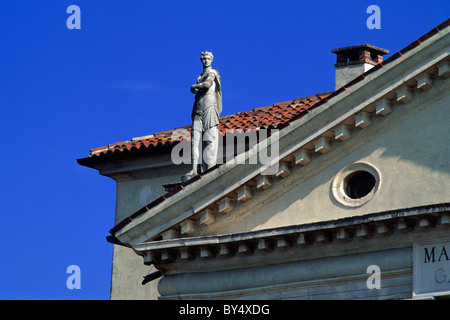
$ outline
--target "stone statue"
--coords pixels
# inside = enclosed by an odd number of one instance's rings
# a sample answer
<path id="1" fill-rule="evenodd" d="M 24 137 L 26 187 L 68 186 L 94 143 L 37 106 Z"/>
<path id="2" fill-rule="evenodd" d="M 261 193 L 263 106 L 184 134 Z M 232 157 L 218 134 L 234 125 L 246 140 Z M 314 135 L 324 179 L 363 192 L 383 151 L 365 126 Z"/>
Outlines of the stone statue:
<path id="1" fill-rule="evenodd" d="M 205 51 L 201 53 L 200 59 L 203 65 L 203 72 L 197 79 L 197 83 L 191 86 L 190 91 L 195 94 L 195 100 L 192 113 L 191 156 L 192 170 L 182 177 L 182 181 L 184 182 L 215 165 L 217 161 L 219 116 L 222 111 L 222 102 L 221 81 L 219 73 L 210 66 L 213 60 L 213 53 Z"/>

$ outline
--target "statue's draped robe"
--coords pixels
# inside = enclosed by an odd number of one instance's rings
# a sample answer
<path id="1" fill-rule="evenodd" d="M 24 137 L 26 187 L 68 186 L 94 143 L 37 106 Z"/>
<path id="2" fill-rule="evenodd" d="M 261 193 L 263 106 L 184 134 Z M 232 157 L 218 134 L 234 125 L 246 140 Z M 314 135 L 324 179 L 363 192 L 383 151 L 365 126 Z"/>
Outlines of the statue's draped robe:
<path id="1" fill-rule="evenodd" d="M 209 81 L 213 84 L 206 90 L 200 90 L 196 94 L 192 113 L 193 129 L 198 131 L 205 132 L 211 128 L 219 125 L 219 116 L 222 111 L 222 102 L 221 81 L 219 73 L 216 70 L 213 69 L 200 75 L 197 80 L 197 84 L 201 84 Z"/>
<path id="2" fill-rule="evenodd" d="M 199 76 L 197 80 L 197 85 L 205 85 L 196 94 L 192 114 L 192 128 L 191 157 L 193 166 L 193 170 L 184 177 L 184 180 L 215 165 L 217 161 L 218 145 L 219 142 L 218 135 L 219 116 L 222 111 L 222 102 L 221 81 L 219 73 L 215 69 L 210 69 Z"/>

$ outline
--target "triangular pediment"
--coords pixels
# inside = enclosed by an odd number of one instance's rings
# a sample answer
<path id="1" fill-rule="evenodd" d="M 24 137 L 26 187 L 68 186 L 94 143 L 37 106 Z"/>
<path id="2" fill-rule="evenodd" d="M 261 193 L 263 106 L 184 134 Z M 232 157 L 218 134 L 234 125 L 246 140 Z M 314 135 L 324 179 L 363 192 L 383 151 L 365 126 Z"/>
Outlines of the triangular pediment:
<path id="1" fill-rule="evenodd" d="M 173 231 L 172 236 L 179 237 L 193 237 L 240 233 L 365 215 L 376 212 L 448 201 L 447 191 L 441 190 L 415 192 L 418 186 L 423 185 L 423 179 L 435 169 L 437 157 L 443 159 L 442 150 L 438 145 L 445 145 L 447 128 L 445 106 L 450 102 L 446 92 L 450 88 L 443 82 L 434 82 L 434 88 L 422 93 L 417 93 L 414 99 L 405 103 L 399 102 L 391 103 L 391 114 L 377 115 L 375 110 L 368 111 L 370 126 L 359 128 L 347 121 L 344 125 L 349 136 L 344 140 L 327 138 L 326 143 L 327 152 L 322 150 L 323 140 L 316 140 L 274 165 L 276 169 L 258 173 L 248 180 L 239 179 L 234 190 L 222 193 L 222 197 L 198 213 L 181 222 L 179 230 Z M 448 191 L 450 172 L 440 168 L 440 178 L 429 183 L 439 185 Z M 428 137 L 424 140 L 413 136 L 416 129 Z M 436 147 L 424 147 L 428 139 L 432 140 Z M 358 194 L 358 189 L 364 187 L 366 183 L 368 189 Z M 335 129 L 333 134 L 338 137 L 341 130 Z M 254 172 L 251 166 L 247 166 L 248 173 Z M 403 194 L 401 198 L 395 196 L 396 192 Z M 407 193 L 417 194 L 410 198 Z"/>
<path id="2" fill-rule="evenodd" d="M 394 144 L 403 145 L 411 141 L 413 132 L 403 132 L 408 128 L 417 126 L 426 130 L 430 120 L 443 125 L 443 105 L 448 104 L 448 95 L 449 41 L 448 30 L 433 37 L 433 45 L 419 46 L 407 52 L 400 58 L 373 72 L 369 72 L 356 82 L 316 108 L 231 161 L 195 178 L 189 183 L 152 206 L 143 208 L 113 230 L 113 235 L 118 242 L 132 247 L 141 243 L 169 239 L 196 237 L 246 232 L 361 215 L 394 208 L 383 208 L 378 200 L 383 190 L 361 205 L 347 206 L 333 196 L 333 182 L 350 166 L 359 166 L 383 171 L 387 163 L 373 163 L 375 159 L 387 160 L 390 151 L 395 164 Z M 269 161 L 249 164 L 251 158 L 262 153 L 271 155 Z M 442 134 L 431 135 L 442 142 Z M 393 205 L 404 207 L 404 203 L 393 201 Z M 381 174 L 376 182 L 384 184 Z M 426 168 L 426 162 L 418 164 Z"/>

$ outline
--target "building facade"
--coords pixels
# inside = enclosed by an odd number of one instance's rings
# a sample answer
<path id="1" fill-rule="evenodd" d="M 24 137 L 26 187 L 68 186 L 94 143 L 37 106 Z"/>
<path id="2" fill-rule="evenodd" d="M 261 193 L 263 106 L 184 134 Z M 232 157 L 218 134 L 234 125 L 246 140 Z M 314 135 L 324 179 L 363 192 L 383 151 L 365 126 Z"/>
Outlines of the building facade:
<path id="1" fill-rule="evenodd" d="M 402 299 L 442 297 L 450 294 L 450 81 L 450 29 L 449 19 L 383 62 L 386 50 L 369 45 L 332 49 L 336 56 L 336 90 L 220 118 L 219 130 L 225 138 L 231 131 L 255 132 L 256 141 L 237 151 L 227 149 L 224 142 L 221 154 L 227 161 L 181 184 L 180 177 L 190 169 L 189 165 L 174 163 L 172 154 L 188 142 L 189 126 L 91 150 L 90 156 L 77 161 L 82 165 L 94 168 L 117 182 L 116 222 L 107 239 L 114 245 L 111 291 L 111 299 Z M 269 161 L 250 161 L 255 158 L 270 154 Z"/>

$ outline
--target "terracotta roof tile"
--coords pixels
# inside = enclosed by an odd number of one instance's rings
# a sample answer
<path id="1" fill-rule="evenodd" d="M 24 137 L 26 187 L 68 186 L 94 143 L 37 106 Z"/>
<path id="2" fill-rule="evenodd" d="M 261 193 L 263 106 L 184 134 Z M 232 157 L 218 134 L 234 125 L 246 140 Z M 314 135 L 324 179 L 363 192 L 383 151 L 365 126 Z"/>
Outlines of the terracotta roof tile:
<path id="1" fill-rule="evenodd" d="M 232 115 L 227 115 L 220 118 L 219 130 L 223 137 L 228 130 L 248 130 L 264 128 L 278 128 L 284 127 L 292 121 L 305 114 L 314 106 L 328 97 L 331 93 L 324 93 L 313 96 L 303 98 L 299 98 L 289 101 L 277 103 L 273 105 L 242 112 Z M 184 139 L 190 140 L 190 136 L 181 134 L 176 140 L 172 141 L 172 135 L 176 129 L 181 129 L 190 130 L 192 126 L 185 126 L 170 130 L 155 133 L 151 135 L 138 138 L 134 138 L 130 141 L 124 141 L 110 144 L 107 146 L 91 149 L 89 157 L 108 160 L 110 156 L 115 156 L 128 151 L 138 153 L 142 151 L 159 148 L 171 147 Z"/>

